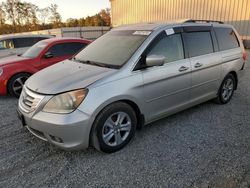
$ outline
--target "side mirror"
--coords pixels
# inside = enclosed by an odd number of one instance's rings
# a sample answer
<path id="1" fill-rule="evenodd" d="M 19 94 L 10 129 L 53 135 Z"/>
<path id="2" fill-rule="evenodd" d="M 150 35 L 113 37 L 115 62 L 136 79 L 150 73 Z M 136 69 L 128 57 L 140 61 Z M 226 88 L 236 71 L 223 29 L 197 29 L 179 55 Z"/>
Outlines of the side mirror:
<path id="1" fill-rule="evenodd" d="M 158 66 L 162 66 L 164 63 L 166 58 L 164 57 L 166 56 L 160 55 L 149 55 L 151 56 L 147 56 L 146 59 L 146 66 L 149 67 Z"/>
<path id="2" fill-rule="evenodd" d="M 54 55 L 50 52 L 46 52 L 44 56 L 46 59 L 54 57 L 52 56 Z"/>

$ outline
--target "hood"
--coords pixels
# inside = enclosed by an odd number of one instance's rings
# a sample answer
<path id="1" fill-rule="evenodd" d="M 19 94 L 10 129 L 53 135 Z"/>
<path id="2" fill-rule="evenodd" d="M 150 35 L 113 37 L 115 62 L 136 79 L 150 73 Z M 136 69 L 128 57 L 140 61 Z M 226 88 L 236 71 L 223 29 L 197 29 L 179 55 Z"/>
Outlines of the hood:
<path id="1" fill-rule="evenodd" d="M 26 58 L 21 56 L 14 55 L 12 56 L 11 56 L 3 58 L 0 59 L 0 66 L 1 66 L 17 62 L 25 61 L 26 60 L 30 58 Z"/>
<path id="2" fill-rule="evenodd" d="M 39 93 L 44 94 L 56 94 L 68 91 L 87 87 L 88 86 L 98 80 L 118 70 L 101 67 L 84 64 L 68 60 L 65 61 L 58 63 L 43 70 L 35 74 L 28 79 L 25 84 L 27 88 Z"/>

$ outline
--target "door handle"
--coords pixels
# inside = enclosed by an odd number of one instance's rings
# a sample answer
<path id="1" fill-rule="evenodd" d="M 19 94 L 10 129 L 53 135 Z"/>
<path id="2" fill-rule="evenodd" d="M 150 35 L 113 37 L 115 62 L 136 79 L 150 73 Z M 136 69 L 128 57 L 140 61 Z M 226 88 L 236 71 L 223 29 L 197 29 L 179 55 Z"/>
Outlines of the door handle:
<path id="1" fill-rule="evenodd" d="M 202 67 L 204 65 L 202 64 L 198 62 L 199 63 L 197 63 L 193 66 L 196 68 Z"/>
<path id="2" fill-rule="evenodd" d="M 182 65 L 179 69 L 179 72 L 183 72 L 189 69 L 189 67 L 183 66 Z"/>

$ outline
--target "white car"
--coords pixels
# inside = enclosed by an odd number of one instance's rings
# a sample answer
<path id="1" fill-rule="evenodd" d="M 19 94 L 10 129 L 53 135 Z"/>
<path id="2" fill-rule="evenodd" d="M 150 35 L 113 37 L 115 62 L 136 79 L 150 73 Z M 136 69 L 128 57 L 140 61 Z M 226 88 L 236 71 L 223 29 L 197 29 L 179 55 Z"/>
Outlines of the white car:
<path id="1" fill-rule="evenodd" d="M 36 43 L 40 41 L 46 39 L 54 37 L 51 35 L 8 35 L 6 36 L 0 36 L 0 58 L 8 57 L 9 56 L 21 54 L 25 52 L 28 48 L 32 46 Z"/>

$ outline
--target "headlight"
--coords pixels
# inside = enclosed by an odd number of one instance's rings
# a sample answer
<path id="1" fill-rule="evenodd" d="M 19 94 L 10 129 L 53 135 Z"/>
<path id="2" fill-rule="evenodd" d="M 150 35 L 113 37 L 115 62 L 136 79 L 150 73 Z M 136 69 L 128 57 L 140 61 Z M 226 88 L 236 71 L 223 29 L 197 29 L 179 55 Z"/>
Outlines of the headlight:
<path id="1" fill-rule="evenodd" d="M 0 77 L 3 73 L 3 70 L 4 69 L 0 68 Z"/>
<path id="2" fill-rule="evenodd" d="M 44 112 L 55 113 L 63 114 L 70 113 L 77 109 L 77 108 L 82 102 L 86 96 L 88 91 L 83 89 L 79 90 L 77 90 L 61 94 L 55 96 L 50 99 L 43 109 Z"/>

